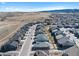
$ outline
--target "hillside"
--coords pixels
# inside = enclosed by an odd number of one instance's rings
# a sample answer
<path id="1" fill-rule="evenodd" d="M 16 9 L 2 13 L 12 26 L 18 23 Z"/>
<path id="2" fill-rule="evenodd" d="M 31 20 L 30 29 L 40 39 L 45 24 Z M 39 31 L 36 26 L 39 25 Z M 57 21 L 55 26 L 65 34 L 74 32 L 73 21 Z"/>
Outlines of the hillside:
<path id="1" fill-rule="evenodd" d="M 41 11 L 42 12 L 50 12 L 61 13 L 79 13 L 79 9 L 64 9 L 60 10 L 53 10 Z"/>

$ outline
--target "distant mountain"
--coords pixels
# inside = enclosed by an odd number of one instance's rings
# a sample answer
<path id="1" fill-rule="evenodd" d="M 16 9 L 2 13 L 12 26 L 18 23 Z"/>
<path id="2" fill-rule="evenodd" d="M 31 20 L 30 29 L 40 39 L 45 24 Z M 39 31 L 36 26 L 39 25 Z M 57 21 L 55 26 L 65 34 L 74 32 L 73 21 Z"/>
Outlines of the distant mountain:
<path id="1" fill-rule="evenodd" d="M 40 12 L 56 12 L 59 13 L 57 12 L 61 13 L 60 12 L 64 13 L 62 12 L 67 13 L 77 13 L 78 12 L 79 14 L 79 9 L 64 9 L 60 10 L 54 10 L 42 11 Z"/>

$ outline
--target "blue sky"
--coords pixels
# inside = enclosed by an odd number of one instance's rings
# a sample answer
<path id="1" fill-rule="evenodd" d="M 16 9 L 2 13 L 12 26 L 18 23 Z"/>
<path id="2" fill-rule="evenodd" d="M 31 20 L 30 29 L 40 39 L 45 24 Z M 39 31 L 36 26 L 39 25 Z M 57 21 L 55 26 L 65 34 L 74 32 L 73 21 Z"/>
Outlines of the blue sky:
<path id="1" fill-rule="evenodd" d="M 79 9 L 79 2 L 0 2 L 0 12 L 4 11 L 3 12 L 9 11 L 7 12 L 12 11 L 22 11 L 25 12 L 23 11 L 29 12 L 38 11 L 49 10 L 53 10 L 66 9 Z"/>

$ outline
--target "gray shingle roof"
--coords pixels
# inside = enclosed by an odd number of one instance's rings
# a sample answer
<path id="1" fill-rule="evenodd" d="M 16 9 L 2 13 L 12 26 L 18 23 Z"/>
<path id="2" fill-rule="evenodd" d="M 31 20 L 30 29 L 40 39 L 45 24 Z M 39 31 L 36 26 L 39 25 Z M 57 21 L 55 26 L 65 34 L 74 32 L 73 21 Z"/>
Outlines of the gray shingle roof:
<path id="1" fill-rule="evenodd" d="M 41 42 L 42 41 L 48 41 L 47 37 L 43 34 L 39 34 L 35 37 L 35 41 Z"/>
<path id="2" fill-rule="evenodd" d="M 32 46 L 34 47 L 49 47 L 49 43 L 47 42 L 37 42 L 37 43 Z"/>

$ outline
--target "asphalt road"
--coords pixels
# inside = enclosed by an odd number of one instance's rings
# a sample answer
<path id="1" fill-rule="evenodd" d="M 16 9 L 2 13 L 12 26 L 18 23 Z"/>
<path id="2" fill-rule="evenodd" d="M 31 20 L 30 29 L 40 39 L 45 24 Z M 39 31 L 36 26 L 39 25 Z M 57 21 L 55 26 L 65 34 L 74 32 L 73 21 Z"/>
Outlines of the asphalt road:
<path id="1" fill-rule="evenodd" d="M 29 56 L 31 51 L 32 45 L 33 40 L 36 27 L 36 25 L 33 25 L 29 30 L 27 35 L 24 37 L 26 38 L 23 45 L 21 50 L 19 54 L 21 56 Z"/>
<path id="2" fill-rule="evenodd" d="M 65 51 L 65 53 L 66 53 L 70 56 L 79 56 L 79 48 L 75 45 L 71 47 L 63 51 Z"/>

